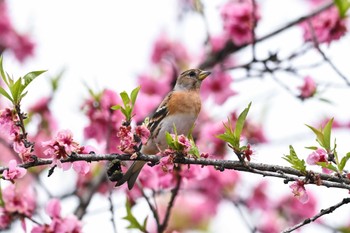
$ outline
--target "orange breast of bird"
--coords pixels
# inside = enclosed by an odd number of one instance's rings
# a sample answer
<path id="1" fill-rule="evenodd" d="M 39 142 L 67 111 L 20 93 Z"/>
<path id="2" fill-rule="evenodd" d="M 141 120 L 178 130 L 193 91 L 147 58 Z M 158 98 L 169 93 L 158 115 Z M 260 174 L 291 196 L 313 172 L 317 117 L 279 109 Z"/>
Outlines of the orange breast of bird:
<path id="1" fill-rule="evenodd" d="M 180 113 L 191 114 L 198 115 L 201 109 L 201 101 L 199 91 L 193 90 L 189 91 L 173 92 L 169 102 L 168 105 L 168 112 L 170 115 L 175 113 L 179 114 Z"/>

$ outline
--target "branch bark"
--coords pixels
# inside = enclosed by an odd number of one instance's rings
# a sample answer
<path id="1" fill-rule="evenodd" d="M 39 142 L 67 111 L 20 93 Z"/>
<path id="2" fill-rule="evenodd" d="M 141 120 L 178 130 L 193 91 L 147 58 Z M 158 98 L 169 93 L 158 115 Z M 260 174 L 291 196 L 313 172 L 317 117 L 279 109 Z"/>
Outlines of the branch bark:
<path id="1" fill-rule="evenodd" d="M 283 179 L 285 183 L 297 180 L 301 178 L 305 178 L 306 174 L 292 168 L 284 166 L 250 162 L 246 164 L 243 164 L 239 161 L 231 160 L 209 159 L 198 159 L 183 157 L 175 158 L 174 163 L 183 164 L 194 164 L 204 166 L 212 166 L 221 171 L 228 169 L 263 175 L 262 176 L 276 177 Z M 117 159 L 124 161 L 136 161 L 130 158 L 130 155 L 124 154 L 72 154 L 69 158 L 60 160 L 62 163 L 78 161 L 96 162 L 99 161 L 111 161 Z M 310 171 L 307 173 L 313 173 L 313 176 L 319 177 L 319 180 L 313 184 L 334 188 L 350 190 L 350 179 L 336 175 L 331 175 Z M 20 164 L 20 167 L 27 168 L 46 165 L 50 165 L 53 161 L 50 159 L 38 159 L 36 161 L 27 163 Z M 153 165 L 159 163 L 161 157 L 154 155 L 140 155 L 136 160 L 149 162 Z M 0 175 L 5 170 L 9 168 L 5 167 L 0 167 Z"/>

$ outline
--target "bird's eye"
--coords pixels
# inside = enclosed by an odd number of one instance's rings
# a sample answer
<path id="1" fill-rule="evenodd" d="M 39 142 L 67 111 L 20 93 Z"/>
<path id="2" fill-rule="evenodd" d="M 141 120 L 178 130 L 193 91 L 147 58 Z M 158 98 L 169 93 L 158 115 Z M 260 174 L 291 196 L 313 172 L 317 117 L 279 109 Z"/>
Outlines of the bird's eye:
<path id="1" fill-rule="evenodd" d="M 189 76 L 193 78 L 193 77 L 197 76 L 196 75 L 195 71 L 190 71 L 189 74 Z"/>

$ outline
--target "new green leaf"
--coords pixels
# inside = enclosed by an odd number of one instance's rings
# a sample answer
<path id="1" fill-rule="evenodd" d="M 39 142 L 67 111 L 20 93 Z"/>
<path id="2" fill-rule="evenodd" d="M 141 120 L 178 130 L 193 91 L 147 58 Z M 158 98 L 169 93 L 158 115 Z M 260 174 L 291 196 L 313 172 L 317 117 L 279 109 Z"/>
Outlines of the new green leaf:
<path id="1" fill-rule="evenodd" d="M 131 211 L 131 205 L 129 201 L 127 201 L 126 204 L 126 208 L 127 214 L 123 219 L 127 220 L 129 223 L 128 229 L 137 229 L 141 231 L 142 232 L 147 232 L 146 227 L 148 217 L 147 219 L 147 216 L 145 220 L 144 220 L 142 225 L 140 224 L 134 216 Z"/>
<path id="2" fill-rule="evenodd" d="M 301 172 L 305 173 L 306 172 L 306 168 L 305 161 L 303 159 L 299 159 L 293 147 L 290 144 L 289 148 L 290 150 L 290 154 L 288 155 L 286 155 L 282 158 L 284 159 L 292 165 L 292 169 L 293 168 L 300 171 Z"/>
<path id="3" fill-rule="evenodd" d="M 348 0 L 334 0 L 334 2 L 338 9 L 339 13 L 339 14 L 341 17 L 342 18 L 346 17 L 346 14 L 350 7 L 350 1 Z"/>

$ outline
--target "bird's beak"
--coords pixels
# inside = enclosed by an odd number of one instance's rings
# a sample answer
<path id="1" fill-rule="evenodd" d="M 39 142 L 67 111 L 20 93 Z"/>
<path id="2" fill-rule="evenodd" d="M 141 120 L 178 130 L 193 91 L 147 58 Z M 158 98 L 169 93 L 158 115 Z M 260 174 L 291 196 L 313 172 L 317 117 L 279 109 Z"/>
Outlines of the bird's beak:
<path id="1" fill-rule="evenodd" d="M 201 71 L 199 75 L 199 80 L 201 80 L 201 81 L 205 79 L 205 78 L 211 74 L 211 72 L 207 71 Z"/>

